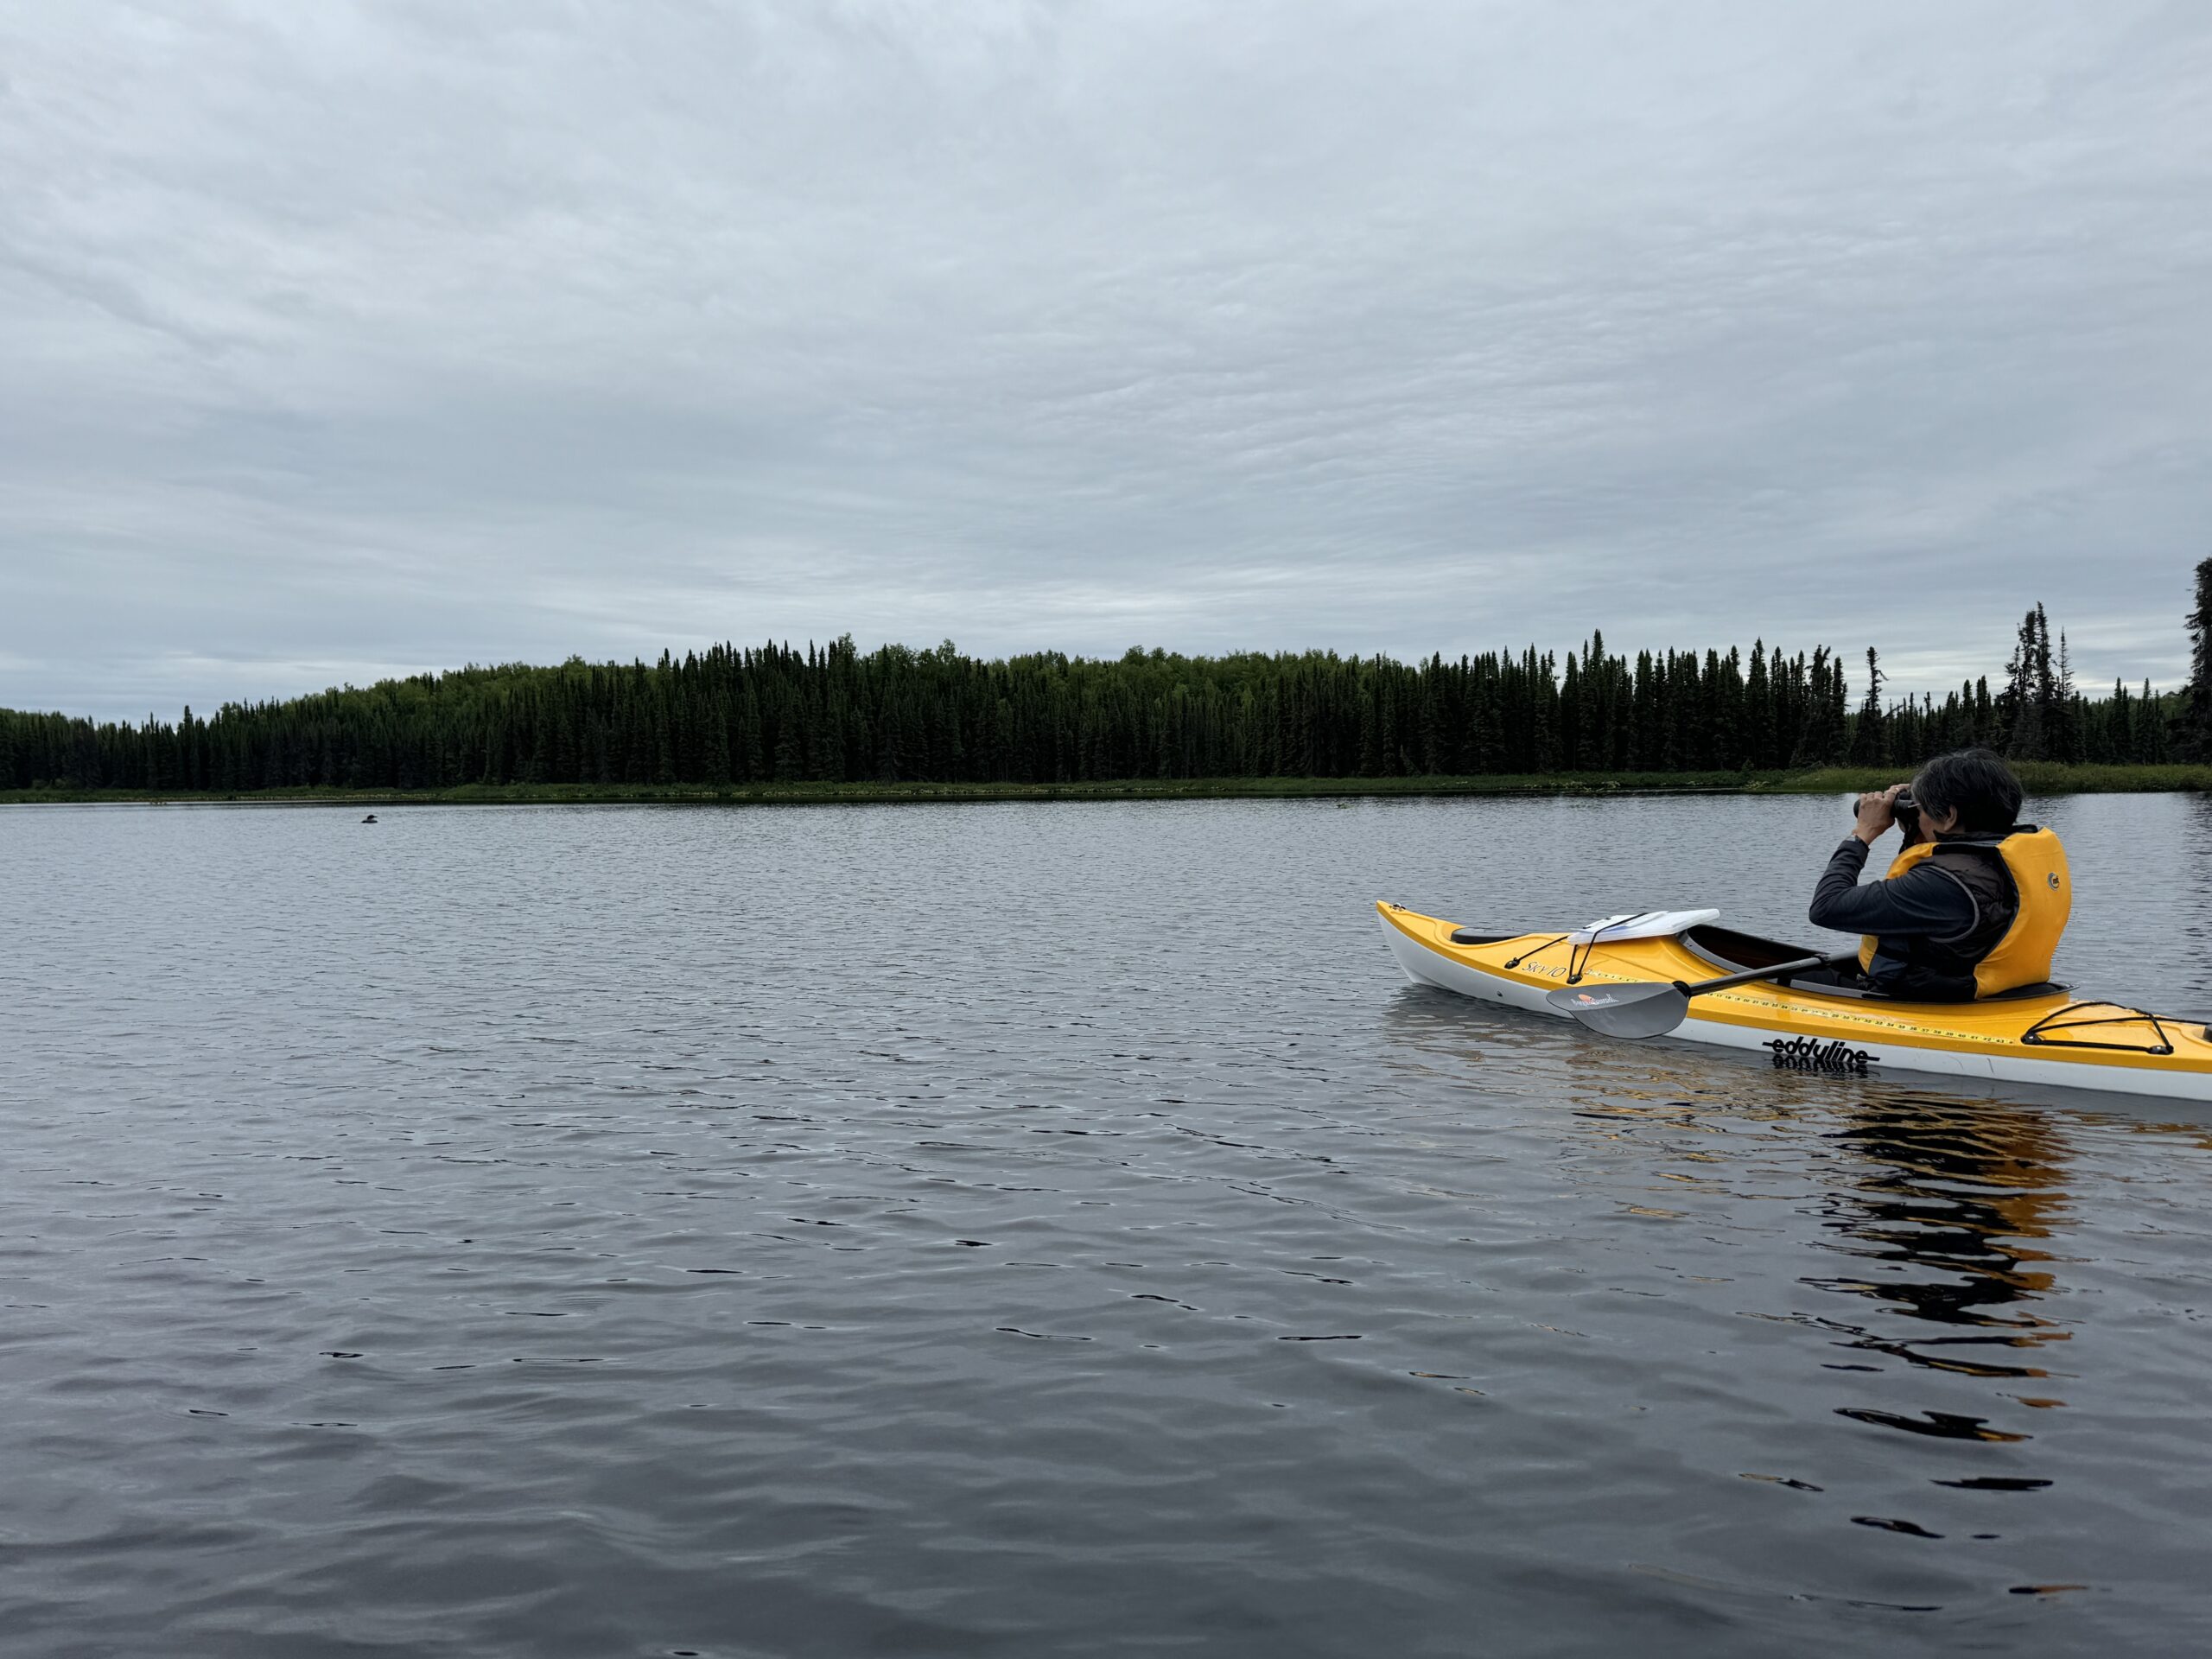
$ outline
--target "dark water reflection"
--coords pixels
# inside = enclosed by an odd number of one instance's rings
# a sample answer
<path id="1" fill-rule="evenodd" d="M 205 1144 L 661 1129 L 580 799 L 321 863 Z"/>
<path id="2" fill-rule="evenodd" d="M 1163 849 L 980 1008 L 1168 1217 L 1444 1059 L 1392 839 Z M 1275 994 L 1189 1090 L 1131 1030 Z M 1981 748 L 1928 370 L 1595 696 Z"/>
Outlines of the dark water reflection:
<path id="1" fill-rule="evenodd" d="M 374 828 L 313 811 L 0 811 L 0 1113 L 10 1136 L 0 1178 L 0 1653 L 69 1654 L 1590 1653 L 2189 1652 L 2206 1642 L 2198 1577 L 2212 1464 L 2202 1441 L 2212 1140 L 2185 1108 L 1775 1073 L 1688 1050 L 1613 1045 L 1402 984 L 1364 907 L 1380 895 L 1483 922 L 1575 918 L 1624 904 L 1719 902 L 1739 926 L 1789 933 L 1839 820 L 1834 802 L 1629 801 L 745 812 L 421 810 Z M 2209 1007 L 2206 805 L 2165 798 L 2055 802 L 2083 894 L 2061 969 L 2084 988 L 2186 1011 Z"/>
<path id="2" fill-rule="evenodd" d="M 1847 1251 L 1878 1264 L 1860 1276 L 1806 1280 L 1813 1287 L 1868 1298 L 1886 1313 L 1936 1326 L 1928 1332 L 1901 1323 L 1885 1328 L 1840 1324 L 1853 1348 L 1883 1353 L 1911 1364 L 1980 1378 L 2044 1378 L 2050 1373 L 2030 1360 L 2035 1350 L 2069 1333 L 2032 1310 L 2056 1288 L 2048 1253 L 2037 1246 L 2066 1220 L 2061 1143 L 2043 1115 L 2021 1108 L 1995 1109 L 1904 1098 L 1873 1106 L 1837 1137 L 1870 1162 L 1866 1176 L 1831 1200 Z M 2031 1436 L 1945 1412 L 1908 1417 L 1872 1408 L 1840 1408 L 1843 1415 L 1913 1433 L 1986 1442 L 2018 1442 Z M 2008 1476 L 1948 1483 L 2006 1491 L 2047 1484 Z"/>

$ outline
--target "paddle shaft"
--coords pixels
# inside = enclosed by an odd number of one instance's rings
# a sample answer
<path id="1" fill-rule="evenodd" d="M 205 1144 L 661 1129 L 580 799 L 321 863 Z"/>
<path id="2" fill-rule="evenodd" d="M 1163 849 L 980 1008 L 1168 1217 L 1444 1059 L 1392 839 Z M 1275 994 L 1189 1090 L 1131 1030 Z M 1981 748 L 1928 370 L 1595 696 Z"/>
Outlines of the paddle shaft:
<path id="1" fill-rule="evenodd" d="M 1858 953 L 1854 951 L 1827 957 L 1812 956 L 1771 967 L 1752 969 L 1691 983 L 1673 981 L 1675 988 L 1688 996 L 1781 977 L 1820 968 L 1842 966 L 1858 962 Z"/>

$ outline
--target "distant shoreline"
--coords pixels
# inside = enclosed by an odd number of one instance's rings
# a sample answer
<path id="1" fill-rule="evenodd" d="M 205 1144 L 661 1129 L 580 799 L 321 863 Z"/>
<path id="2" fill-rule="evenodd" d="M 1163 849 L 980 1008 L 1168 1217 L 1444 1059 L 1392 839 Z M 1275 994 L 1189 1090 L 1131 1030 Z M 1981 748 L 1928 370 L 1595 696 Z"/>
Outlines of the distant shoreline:
<path id="1" fill-rule="evenodd" d="M 1885 785 L 1907 774 L 1897 769 L 1840 767 L 1774 772 L 1646 772 L 1354 778 L 1250 778 L 1101 780 L 1058 783 L 802 782 L 718 786 L 702 785 L 476 785 L 419 791 L 299 788 L 231 791 L 47 789 L 0 791 L 0 804 L 262 804 L 391 807 L 422 804 L 608 804 L 803 805 L 993 802 L 1347 798 L 1425 797 L 1602 797 L 1612 795 L 1795 795 L 1841 793 Z M 2022 765 L 2015 767 L 2030 795 L 2212 791 L 2212 765 Z"/>

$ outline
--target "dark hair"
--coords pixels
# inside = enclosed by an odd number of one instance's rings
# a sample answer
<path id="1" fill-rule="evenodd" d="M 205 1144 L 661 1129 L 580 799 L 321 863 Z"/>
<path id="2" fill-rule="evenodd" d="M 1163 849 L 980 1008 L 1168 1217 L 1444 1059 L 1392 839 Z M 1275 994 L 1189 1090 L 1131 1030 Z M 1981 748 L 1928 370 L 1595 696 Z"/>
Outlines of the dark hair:
<path id="1" fill-rule="evenodd" d="M 1958 811 L 1957 831 L 1994 833 L 2010 830 L 2018 820 L 2023 792 L 2017 779 L 2002 759 L 1987 748 L 1977 747 L 1948 753 L 1927 762 L 1912 782 L 1910 792 L 1926 817 L 1940 817 L 1955 807 Z"/>

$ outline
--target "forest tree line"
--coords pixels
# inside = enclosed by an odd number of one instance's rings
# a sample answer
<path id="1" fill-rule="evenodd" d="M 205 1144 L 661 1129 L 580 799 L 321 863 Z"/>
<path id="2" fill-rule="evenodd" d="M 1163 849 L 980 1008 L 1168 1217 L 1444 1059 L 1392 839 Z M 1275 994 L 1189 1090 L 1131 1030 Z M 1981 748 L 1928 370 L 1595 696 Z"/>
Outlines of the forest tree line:
<path id="1" fill-rule="evenodd" d="M 428 789 L 475 784 L 721 785 L 890 781 L 1043 783 L 1168 779 L 1770 771 L 1851 763 L 1907 769 L 1940 751 L 1984 743 L 2017 759 L 2126 763 L 2212 757 L 2212 699 L 2205 686 L 2212 568 L 2199 569 L 2196 673 L 2187 690 L 2083 695 L 2039 605 L 2025 614 L 2005 673 L 1935 696 L 1886 697 L 1878 654 L 1869 649 L 1859 696 L 1828 647 L 1611 653 L 1598 633 L 1560 659 L 1534 649 L 1414 662 L 1318 652 L 1189 657 L 1135 650 L 1112 661 L 1046 653 L 988 661 L 939 648 L 725 645 L 653 663 L 483 666 L 390 681 L 137 724 L 0 710 L 0 788 L 230 792 L 283 787 Z"/>

